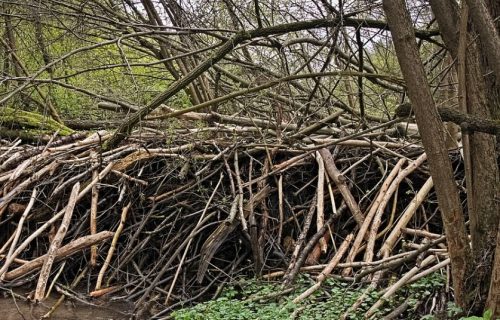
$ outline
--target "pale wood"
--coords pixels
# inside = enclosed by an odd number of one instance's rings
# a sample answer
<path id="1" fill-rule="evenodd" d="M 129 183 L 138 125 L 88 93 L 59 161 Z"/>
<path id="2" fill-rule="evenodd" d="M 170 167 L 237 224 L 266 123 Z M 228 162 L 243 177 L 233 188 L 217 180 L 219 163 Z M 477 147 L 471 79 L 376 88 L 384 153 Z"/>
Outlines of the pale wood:
<path id="1" fill-rule="evenodd" d="M 353 238 L 353 234 L 351 233 L 344 240 L 336 253 L 320 274 L 317 278 L 317 282 L 293 300 L 294 303 L 298 303 L 302 301 L 308 297 L 318 289 L 324 281 L 329 274 L 330 274 L 340 261 L 347 250 Z"/>
<path id="2" fill-rule="evenodd" d="M 104 275 L 110 263 L 118 242 L 118 239 L 124 227 L 129 210 L 131 206 L 130 202 L 124 207 L 123 207 L 119 226 L 118 227 L 114 234 L 112 242 L 107 254 L 105 261 L 99 272 L 98 277 L 95 288 L 95 290 L 101 289 L 101 286 Z"/>
<path id="3" fill-rule="evenodd" d="M 372 204 L 370 209 L 366 217 L 357 234 L 350 252 L 346 260 L 347 263 L 353 262 L 355 257 L 357 255 L 360 246 L 365 236 L 373 217 L 375 214 L 381 202 L 385 195 L 385 192 L 391 183 L 398 173 L 401 167 L 405 163 L 406 159 L 400 159 L 386 179 L 383 184 L 375 200 Z M 342 276 L 347 276 L 351 273 L 352 269 L 351 268 L 347 268 L 343 270 Z"/>
<path id="4" fill-rule="evenodd" d="M 95 235 L 91 235 L 85 236 L 73 241 L 57 250 L 56 255 L 55 262 L 74 254 L 81 250 L 90 246 L 101 242 L 112 237 L 114 233 L 109 231 L 102 231 Z M 20 277 L 25 275 L 39 268 L 41 268 L 47 256 L 48 255 L 44 255 L 28 262 L 21 266 L 13 270 L 6 273 L 4 279 L 7 281 L 13 280 Z"/>
<path id="5" fill-rule="evenodd" d="M 35 291 L 34 298 L 35 302 L 41 301 L 45 295 L 45 291 L 47 283 L 56 255 L 56 253 L 60 246 L 65 236 L 69 226 L 76 202 L 80 187 L 80 183 L 78 181 L 73 187 L 70 196 L 61 224 L 52 242 L 46 255 L 46 258 L 42 267 Z"/>
<path id="6" fill-rule="evenodd" d="M 432 188 L 433 184 L 432 178 L 430 176 L 425 183 L 412 200 L 401 216 L 400 219 L 389 235 L 379 251 L 379 256 L 383 256 L 385 257 L 389 255 L 392 249 L 399 238 L 401 234 L 401 229 L 405 227 L 412 218 L 416 211 Z"/>
<path id="7" fill-rule="evenodd" d="M 99 194 L 98 184 L 96 183 L 92 188 L 90 215 L 90 234 L 92 235 L 97 233 L 97 214 Z M 97 246 L 93 245 L 90 249 L 90 263 L 91 267 L 96 266 L 97 256 Z M 97 164 L 97 154 L 95 151 L 91 151 L 92 164 L 95 165 Z M 92 179 L 95 180 L 98 178 L 98 171 L 93 169 L 92 175 Z"/>
<path id="8" fill-rule="evenodd" d="M 316 152 L 316 160 L 318 164 L 318 181 L 317 185 L 318 195 L 317 201 L 316 224 L 316 230 L 320 230 L 324 224 L 324 192 L 325 172 L 324 163 L 319 153 L 320 152 Z M 324 237 L 321 237 L 319 241 L 320 248 L 323 253 L 326 253 L 328 248 L 327 243 Z"/>
<path id="9" fill-rule="evenodd" d="M 324 162 L 326 171 L 337 187 L 340 191 L 355 220 L 361 228 L 365 219 L 365 218 L 358 205 L 356 201 L 352 195 L 346 183 L 346 179 L 337 168 L 334 162 L 333 156 L 328 149 L 324 148 L 319 150 L 319 152 Z"/>

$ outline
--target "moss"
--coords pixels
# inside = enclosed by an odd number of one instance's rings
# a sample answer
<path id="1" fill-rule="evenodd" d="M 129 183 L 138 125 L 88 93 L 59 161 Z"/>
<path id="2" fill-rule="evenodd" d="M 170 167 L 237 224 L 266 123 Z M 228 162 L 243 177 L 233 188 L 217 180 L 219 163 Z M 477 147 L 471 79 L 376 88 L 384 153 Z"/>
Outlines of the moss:
<path id="1" fill-rule="evenodd" d="M 0 109 L 0 125 L 7 128 L 14 128 L 22 129 L 27 133 L 36 135 L 43 134 L 50 134 L 58 131 L 58 134 L 62 136 L 66 136 L 75 132 L 64 125 L 59 123 L 48 117 L 35 113 L 8 107 L 4 107 Z"/>

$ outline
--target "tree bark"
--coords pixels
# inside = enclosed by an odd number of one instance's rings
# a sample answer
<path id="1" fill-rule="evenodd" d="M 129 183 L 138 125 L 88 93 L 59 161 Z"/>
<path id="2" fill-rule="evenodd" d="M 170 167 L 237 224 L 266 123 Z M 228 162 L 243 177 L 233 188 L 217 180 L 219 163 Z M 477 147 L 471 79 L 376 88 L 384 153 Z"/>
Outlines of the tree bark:
<path id="1" fill-rule="evenodd" d="M 493 270 L 491 276 L 491 282 L 489 287 L 489 291 L 487 304 L 487 308 L 491 310 L 492 314 L 492 319 L 500 319 L 500 225 L 498 231 L 496 242 L 496 247 L 494 261 L 494 265 Z"/>
<path id="2" fill-rule="evenodd" d="M 495 149 L 496 145 L 495 136 L 476 132 L 469 135 L 470 147 L 470 160 L 471 178 L 467 182 L 467 196 L 469 207 L 470 228 L 475 269 L 467 284 L 469 295 L 474 301 L 472 308 L 475 313 L 481 313 L 485 305 L 493 262 L 493 255 L 495 248 L 495 240 L 499 223 L 500 210 L 498 200 L 500 188 L 498 167 Z M 498 108 L 499 97 L 495 94 L 495 90 L 488 90 L 481 66 L 481 53 L 478 46 L 474 42 L 474 35 L 469 32 L 466 37 L 467 49 L 465 56 L 465 91 L 467 111 L 471 116 L 486 119 L 491 118 L 496 119 L 495 115 Z M 444 41 L 453 58 L 462 60 L 459 54 L 459 34 L 457 33 L 459 22 L 458 8 L 455 2 L 450 0 L 430 0 L 431 6 L 438 23 Z"/>
<path id="3" fill-rule="evenodd" d="M 470 131 L 474 131 L 491 134 L 492 135 L 500 136 L 500 120 L 484 119 L 473 115 L 467 114 L 462 113 L 452 108 L 444 107 L 438 108 L 438 112 L 442 120 L 445 121 L 450 122 L 463 127 Z M 395 111 L 394 115 L 400 117 L 406 117 L 411 115 L 412 108 L 411 104 L 406 104 L 406 103 L 398 106 Z"/>
<path id="4" fill-rule="evenodd" d="M 464 284 L 470 261 L 470 251 L 466 233 L 465 224 L 457 188 L 455 183 L 452 169 L 444 141 L 443 125 L 436 108 L 426 77 L 422 62 L 420 59 L 411 22 L 409 13 L 406 8 L 404 0 L 383 0 L 383 6 L 391 32 L 397 56 L 407 87 L 409 98 L 415 108 L 415 116 L 421 134 L 424 147 L 427 154 L 432 178 L 434 182 L 448 243 L 452 267 L 452 277 L 457 303 L 464 307 L 465 289 Z"/>
<path id="5" fill-rule="evenodd" d="M 500 39 L 488 9 L 484 0 L 466 0 L 466 2 L 469 7 L 475 29 L 478 33 L 482 44 L 486 50 L 484 50 L 485 57 L 493 71 L 497 80 L 497 85 L 500 85 L 499 80 L 500 82 Z"/>

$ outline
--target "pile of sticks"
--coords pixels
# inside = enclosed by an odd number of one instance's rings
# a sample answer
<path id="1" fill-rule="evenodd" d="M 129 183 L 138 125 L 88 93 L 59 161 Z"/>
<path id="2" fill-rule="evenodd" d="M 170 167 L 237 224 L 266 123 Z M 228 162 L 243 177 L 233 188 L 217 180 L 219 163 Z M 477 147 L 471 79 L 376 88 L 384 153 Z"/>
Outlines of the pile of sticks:
<path id="1" fill-rule="evenodd" d="M 67 297 L 71 292 L 87 302 L 105 295 L 134 302 L 138 315 L 150 312 L 158 319 L 182 304 L 211 298 L 217 295 L 225 284 L 238 275 L 256 276 L 271 280 L 282 279 L 284 286 L 291 286 L 299 273 L 306 272 L 317 276 L 314 285 L 294 299 L 297 303 L 312 295 L 329 275 L 357 282 L 369 282 L 371 289 L 385 290 L 382 298 L 371 307 L 370 314 L 401 287 L 449 264 L 441 220 L 426 163 L 426 156 L 421 146 L 392 137 L 395 131 L 386 124 L 362 131 L 347 123 L 344 128 L 322 125 L 303 129 L 291 137 L 276 139 L 283 127 L 237 118 L 212 116 L 211 126 L 176 129 L 169 132 L 146 128 L 133 132 L 126 142 L 113 150 L 102 152 L 101 147 L 112 134 L 104 130 L 89 134 L 79 133 L 36 146 L 22 144 L 18 141 L 0 141 L 0 287 L 33 286 L 32 300 L 41 301 L 55 289 Z M 400 280 L 388 287 L 385 275 L 388 270 L 399 273 Z M 453 155 L 459 185 L 462 163 L 458 153 Z M 189 113 L 182 117 L 205 120 L 202 114 Z M 362 296 L 353 309 L 364 301 Z"/>

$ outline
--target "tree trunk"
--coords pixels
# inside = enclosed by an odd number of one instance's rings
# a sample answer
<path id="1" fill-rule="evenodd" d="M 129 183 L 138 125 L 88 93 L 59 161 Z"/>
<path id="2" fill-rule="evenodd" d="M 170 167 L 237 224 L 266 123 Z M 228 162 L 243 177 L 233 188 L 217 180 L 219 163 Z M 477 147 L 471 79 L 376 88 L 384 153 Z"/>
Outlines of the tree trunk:
<path id="1" fill-rule="evenodd" d="M 490 107 L 491 116 L 495 119 L 500 119 L 500 75 L 494 75 L 490 70 L 492 69 L 483 54 L 481 64 L 486 85 L 487 95 Z M 495 18 L 495 27 L 498 34 L 500 35 L 500 19 L 498 18 L 500 15 L 500 1 L 496 0 L 487 0 L 487 5 L 489 9 L 491 17 Z M 483 46 L 481 51 L 485 52 L 485 48 Z"/>
<path id="2" fill-rule="evenodd" d="M 496 242 L 496 248 L 494 260 L 494 265 L 493 270 L 491 276 L 491 280 L 487 304 L 487 308 L 491 310 L 492 314 L 492 319 L 500 319 L 500 225 L 498 231 Z"/>
<path id="3" fill-rule="evenodd" d="M 500 84 L 500 59 L 500 39 L 488 9 L 484 0 L 466 0 L 466 2 L 469 7 L 475 29 L 478 33 L 482 44 L 486 50 L 483 52 L 489 65 L 492 69 L 497 80 L 497 84 Z"/>
<path id="4" fill-rule="evenodd" d="M 391 32 L 397 56 L 407 87 L 409 98 L 415 108 L 416 119 L 421 135 L 423 144 L 428 157 L 431 175 L 434 182 L 448 243 L 452 267 L 452 275 L 457 304 L 464 306 L 465 290 L 464 283 L 470 261 L 470 251 L 466 234 L 465 224 L 457 188 L 455 183 L 452 169 L 444 141 L 443 125 L 438 113 L 428 85 L 422 62 L 420 58 L 410 17 L 403 0 L 384 0 L 383 5 Z"/>
<path id="5" fill-rule="evenodd" d="M 497 198 L 499 194 L 499 174 L 495 149 L 496 142 L 494 136 L 476 132 L 469 135 L 470 139 L 471 181 L 467 181 L 467 196 L 469 204 L 469 214 L 474 264 L 476 268 L 469 279 L 467 285 L 470 298 L 475 304 L 469 307 L 476 313 L 481 313 L 485 305 L 493 262 L 493 254 L 495 250 L 495 241 L 499 220 L 500 210 Z M 499 97 L 495 94 L 494 85 L 488 90 L 480 63 L 481 59 L 479 48 L 474 43 L 474 36 L 469 32 L 466 37 L 467 49 L 465 56 L 465 79 L 467 112 L 474 116 L 482 118 L 491 118 L 498 106 Z M 457 32 L 459 23 L 458 9 L 454 1 L 448 0 L 430 0 L 431 6 L 438 23 L 444 41 L 454 59 L 462 60 L 458 52 L 459 36 Z"/>

